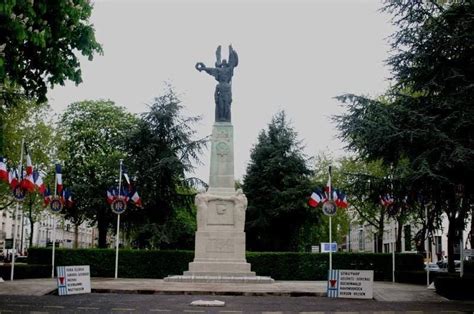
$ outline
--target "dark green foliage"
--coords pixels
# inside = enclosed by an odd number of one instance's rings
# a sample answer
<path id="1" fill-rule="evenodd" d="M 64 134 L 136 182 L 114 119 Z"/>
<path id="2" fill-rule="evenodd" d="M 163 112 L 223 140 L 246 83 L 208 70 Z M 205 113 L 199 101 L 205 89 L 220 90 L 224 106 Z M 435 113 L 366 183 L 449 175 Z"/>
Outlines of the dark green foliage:
<path id="1" fill-rule="evenodd" d="M 62 138 L 59 148 L 60 158 L 64 160 L 63 171 L 64 184 L 72 189 L 75 206 L 65 209 L 66 218 L 71 219 L 74 224 L 80 225 L 86 218 L 97 224 L 99 231 L 99 247 L 106 247 L 106 235 L 109 228 L 115 225 L 116 215 L 112 213 L 106 201 L 106 190 L 113 186 L 118 186 L 119 166 L 119 159 L 126 159 L 124 143 L 126 137 L 133 129 L 137 120 L 132 114 L 126 112 L 124 108 L 117 106 L 111 101 L 84 101 L 70 104 L 61 118 L 59 132 Z M 121 217 L 124 222 L 133 214 L 133 210 L 127 210 Z"/>
<path id="2" fill-rule="evenodd" d="M 247 252 L 246 257 L 252 268 L 258 275 L 269 276 L 277 280 L 323 280 L 327 279 L 328 261 L 328 254 L 321 254 L 286 252 Z M 130 278 L 161 278 L 171 275 L 180 275 L 188 269 L 188 263 L 193 262 L 194 252 L 190 251 L 127 250 L 119 250 L 119 277 Z M 56 254 L 56 265 L 91 265 L 91 275 L 95 277 L 114 277 L 115 251 L 111 249 L 80 249 L 76 250 L 64 249 L 57 249 Z M 391 254 L 351 253 L 338 253 L 333 255 L 333 269 L 359 269 L 363 270 L 374 269 L 375 280 L 391 280 Z M 397 269 L 401 271 L 418 271 L 423 269 L 423 259 L 421 255 L 411 254 L 396 254 L 396 261 Z M 51 263 L 51 250 L 44 248 L 34 248 L 29 250 L 29 264 L 44 264 Z"/>
<path id="3" fill-rule="evenodd" d="M 243 182 L 243 189 L 248 199 L 248 205 L 246 223 L 247 249 L 258 251 L 294 251 L 298 249 L 298 245 L 301 240 L 301 228 L 306 224 L 312 225 L 318 221 L 319 212 L 308 207 L 306 203 L 311 191 L 311 185 L 309 179 L 311 171 L 308 167 L 306 159 L 302 151 L 302 146 L 297 138 L 297 134 L 289 124 L 285 112 L 281 111 L 274 116 L 267 130 L 262 130 L 258 138 L 258 142 L 251 151 L 251 158 Z"/>
<path id="4" fill-rule="evenodd" d="M 41 278 L 47 278 L 51 277 L 51 265 L 42 265 L 34 264 L 36 265 L 24 264 L 15 264 L 14 273 L 14 280 L 18 279 Z M 0 265 L 0 277 L 8 281 L 11 277 L 11 264 Z"/>
<path id="5" fill-rule="evenodd" d="M 441 295 L 449 299 L 454 300 L 474 300 L 474 275 L 465 275 L 462 279 L 456 273 L 451 276 L 440 276 L 435 279 L 435 284 L 436 292 Z"/>
<path id="6" fill-rule="evenodd" d="M 195 163 L 199 163 L 199 157 L 206 144 L 207 139 L 194 139 L 196 132 L 192 127 L 202 118 L 198 117 L 185 117 L 182 113 L 184 107 L 172 88 L 169 85 L 164 94 L 156 98 L 150 106 L 148 112 L 144 113 L 136 128 L 129 136 L 126 142 L 127 148 L 131 157 L 128 162 L 129 174 L 136 179 L 136 184 L 143 200 L 144 208 L 139 216 L 135 216 L 132 223 L 141 228 L 135 228 L 135 243 L 138 247 L 159 248 L 185 248 L 190 249 L 194 246 L 195 212 L 193 203 L 195 194 L 194 184 L 200 180 L 187 178 L 186 173 L 192 172 Z"/>
<path id="7" fill-rule="evenodd" d="M 382 159 L 386 165 L 392 164 L 396 166 L 402 161 L 407 161 L 407 180 L 412 193 L 430 207 L 430 211 L 438 216 L 444 211 L 449 219 L 448 240 L 449 271 L 454 271 L 454 244 L 458 241 L 456 232 L 463 229 L 474 192 L 473 178 L 474 172 L 474 60 L 474 1 L 456 1 L 442 6 L 435 1 L 411 0 L 386 0 L 385 10 L 393 14 L 398 31 L 392 36 L 393 55 L 388 61 L 395 79 L 394 85 L 383 99 L 375 100 L 363 96 L 349 95 L 337 97 L 348 105 L 348 113 L 336 119 L 343 139 L 347 141 L 349 148 L 359 153 L 361 157 L 371 160 Z"/>
<path id="8" fill-rule="evenodd" d="M 88 22 L 92 11 L 92 4 L 88 0 L 62 1 L 25 1 L 5 0 L 0 5 L 0 46 L 3 46 L 0 55 L 0 85 L 8 82 L 21 86 L 26 95 L 36 97 L 40 103 L 46 101 L 47 84 L 53 86 L 59 84 L 63 86 L 66 80 L 71 80 L 78 85 L 81 81 L 80 63 L 76 54 L 80 53 L 92 60 L 94 54 L 103 52 L 100 45 L 96 42 L 93 26 Z"/>

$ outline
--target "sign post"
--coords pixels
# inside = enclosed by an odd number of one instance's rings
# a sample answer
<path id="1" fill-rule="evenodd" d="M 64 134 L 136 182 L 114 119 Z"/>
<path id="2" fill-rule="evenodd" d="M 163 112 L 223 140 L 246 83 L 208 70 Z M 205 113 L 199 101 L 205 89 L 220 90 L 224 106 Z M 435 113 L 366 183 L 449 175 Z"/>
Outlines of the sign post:
<path id="1" fill-rule="evenodd" d="M 332 198 L 331 176 L 331 166 L 329 166 L 329 175 L 327 187 L 328 191 L 328 201 L 324 203 L 322 208 L 325 215 L 329 216 L 329 243 L 332 243 L 332 216 L 336 215 L 337 207 Z M 333 270 L 332 269 L 332 250 L 330 250 L 329 253 L 329 271 Z"/>
<path id="2" fill-rule="evenodd" d="M 11 276 L 10 280 L 13 281 L 14 277 L 14 273 L 15 259 L 16 250 L 17 226 L 17 217 L 19 209 L 19 203 L 24 199 L 25 195 L 26 194 L 22 188 L 18 185 L 13 191 L 14 197 L 17 202 L 16 205 L 14 214 L 15 230 L 13 230 L 13 244 L 12 251 L 11 272 Z M 23 152 L 24 146 L 24 138 L 22 138 L 21 144 L 21 148 L 20 159 L 18 168 L 22 173 Z M 21 177 L 24 174 L 20 173 Z"/>
<path id="3" fill-rule="evenodd" d="M 120 214 L 124 212 L 126 210 L 127 204 L 125 200 L 121 195 L 121 190 L 122 168 L 122 164 L 123 160 L 121 158 L 120 160 L 119 181 L 119 185 L 118 198 L 112 202 L 111 207 L 113 212 L 117 214 L 117 220 L 116 243 L 116 248 L 115 271 L 115 279 L 119 278 L 118 277 L 118 267 L 119 247 L 119 243 L 120 221 Z"/>
<path id="4" fill-rule="evenodd" d="M 56 221 L 55 213 L 60 212 L 62 209 L 63 205 L 61 201 L 60 197 L 57 196 L 57 179 L 55 179 L 55 189 L 54 196 L 51 201 L 50 204 L 50 208 L 52 212 L 53 225 L 52 236 L 52 243 L 53 241 L 52 250 L 52 267 L 51 278 L 54 278 L 55 260 L 56 235 L 57 222 Z"/>

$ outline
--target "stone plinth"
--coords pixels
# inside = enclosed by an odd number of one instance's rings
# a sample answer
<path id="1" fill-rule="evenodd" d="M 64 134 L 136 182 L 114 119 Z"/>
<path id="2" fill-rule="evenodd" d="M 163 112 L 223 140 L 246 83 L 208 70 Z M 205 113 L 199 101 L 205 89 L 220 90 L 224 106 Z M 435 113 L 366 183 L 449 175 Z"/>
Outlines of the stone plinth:
<path id="1" fill-rule="evenodd" d="M 234 183 L 233 127 L 231 123 L 226 122 L 214 123 L 211 141 L 211 164 L 209 186 L 208 192 L 197 194 L 195 200 L 197 211 L 197 230 L 195 238 L 195 260 L 189 264 L 189 270 L 184 272 L 183 276 L 168 276 L 164 281 L 183 282 L 223 282 L 270 283 L 274 281 L 269 277 L 260 277 L 251 271 L 250 264 L 246 262 L 245 251 L 245 213 L 247 206 L 247 199 L 241 190 L 235 190 Z"/>

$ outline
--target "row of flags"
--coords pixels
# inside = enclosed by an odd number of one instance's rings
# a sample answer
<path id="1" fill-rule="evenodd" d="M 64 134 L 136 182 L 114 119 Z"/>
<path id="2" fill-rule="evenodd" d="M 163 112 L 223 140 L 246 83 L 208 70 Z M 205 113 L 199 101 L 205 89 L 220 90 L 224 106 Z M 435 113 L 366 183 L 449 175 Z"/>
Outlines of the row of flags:
<path id="1" fill-rule="evenodd" d="M 25 144 L 25 152 L 26 166 L 25 170 L 21 164 L 20 169 L 13 167 L 8 170 L 6 158 L 0 156 L 0 181 L 3 181 L 9 185 L 12 190 L 16 189 L 18 186 L 25 191 L 31 193 L 37 190 L 44 198 L 44 206 L 48 206 L 54 195 L 52 195 L 49 187 L 46 187 L 44 180 L 45 174 L 43 171 L 34 169 L 31 157 Z M 55 164 L 55 176 L 56 192 L 63 204 L 67 206 L 72 206 L 73 203 L 72 198 L 72 194 L 69 189 L 63 189 L 61 164 Z"/>
<path id="2" fill-rule="evenodd" d="M 323 193 L 320 189 L 315 189 L 317 190 L 313 191 L 308 202 L 308 204 L 312 207 L 317 207 L 320 203 L 324 203 L 330 200 L 329 197 L 329 193 L 326 189 Z M 347 208 L 348 207 L 348 203 L 346 194 L 341 191 L 337 189 L 333 189 L 331 195 L 332 193 L 332 200 L 335 202 L 336 206 L 343 208 Z"/>
<path id="3" fill-rule="evenodd" d="M 347 208 L 349 204 L 348 203 L 346 194 L 341 191 L 337 189 L 332 189 L 331 178 L 331 167 L 329 167 L 329 175 L 327 184 L 325 188 L 324 187 L 324 192 L 319 189 L 314 190 L 309 198 L 308 205 L 312 207 L 317 207 L 320 203 L 324 203 L 331 200 L 334 201 L 337 207 Z"/>
<path id="4" fill-rule="evenodd" d="M 107 203 L 112 204 L 116 199 L 120 198 L 127 202 L 131 200 L 138 207 L 142 207 L 142 201 L 138 193 L 132 184 L 129 177 L 125 167 L 122 164 L 120 172 L 126 180 L 127 186 L 122 186 L 120 189 L 116 188 L 112 188 L 108 189 L 106 194 L 107 196 Z"/>

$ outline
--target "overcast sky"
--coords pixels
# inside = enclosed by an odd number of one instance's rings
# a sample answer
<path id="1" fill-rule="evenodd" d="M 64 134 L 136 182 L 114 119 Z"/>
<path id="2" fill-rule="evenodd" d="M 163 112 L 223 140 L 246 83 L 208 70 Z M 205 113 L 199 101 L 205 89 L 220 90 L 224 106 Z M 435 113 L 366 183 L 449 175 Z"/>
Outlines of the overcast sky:
<path id="1" fill-rule="evenodd" d="M 196 62 L 202 62 L 209 66 L 214 66 L 216 46 L 223 45 L 223 57 L 227 58 L 227 45 L 232 44 L 239 56 L 239 66 L 235 69 L 232 84 L 232 122 L 234 126 L 235 178 L 242 178 L 249 160 L 250 151 L 260 131 L 265 128 L 277 111 L 284 109 L 306 147 L 307 156 L 314 156 L 325 150 L 339 157 L 345 153 L 330 117 L 344 110 L 333 97 L 348 92 L 377 96 L 388 87 L 389 68 L 383 63 L 389 53 L 387 38 L 393 31 L 388 16 L 379 12 L 381 1 L 292 0 L 282 1 L 259 0 L 171 1 L 132 0 L 126 1 L 95 1 L 91 22 L 95 25 L 97 40 L 103 45 L 104 55 L 95 57 L 93 61 L 82 60 L 83 83 L 78 86 L 72 84 L 56 87 L 48 93 L 53 110 L 60 113 L 72 102 L 88 99 L 109 99 L 135 113 L 143 112 L 154 97 L 162 93 L 165 81 L 171 82 L 181 97 L 186 108 L 185 115 L 202 115 L 203 119 L 196 127 L 200 136 L 210 135 L 214 118 L 214 103 L 213 96 L 216 83 L 212 77 L 194 69 Z M 202 156 L 203 166 L 199 166 L 195 174 L 207 183 L 209 174 L 209 152 Z"/>

